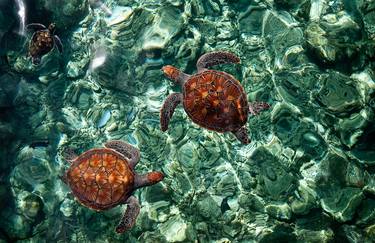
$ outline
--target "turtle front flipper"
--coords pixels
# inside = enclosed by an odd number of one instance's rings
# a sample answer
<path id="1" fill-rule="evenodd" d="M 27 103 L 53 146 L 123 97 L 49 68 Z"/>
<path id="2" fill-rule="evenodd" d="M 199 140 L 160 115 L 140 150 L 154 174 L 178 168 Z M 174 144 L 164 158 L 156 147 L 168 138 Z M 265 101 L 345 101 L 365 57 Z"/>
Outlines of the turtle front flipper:
<path id="1" fill-rule="evenodd" d="M 216 65 L 230 63 L 239 63 L 240 61 L 239 57 L 229 52 L 219 51 L 217 52 L 213 52 L 207 53 L 203 55 L 199 58 L 197 62 L 197 66 L 198 72 L 200 72 L 206 69 Z"/>
<path id="2" fill-rule="evenodd" d="M 127 208 L 120 222 L 116 228 L 116 232 L 119 233 L 123 233 L 133 227 L 136 221 L 136 219 L 140 211 L 140 206 L 138 200 L 133 196 L 129 197 L 126 202 Z"/>
<path id="3" fill-rule="evenodd" d="M 29 30 L 34 30 L 34 31 L 47 29 L 46 26 L 42 25 L 44 24 L 36 23 L 31 23 L 29 24 L 25 27 Z"/>
<path id="4" fill-rule="evenodd" d="M 72 163 L 78 156 L 72 148 L 65 148 L 62 153 L 64 159 L 70 163 Z"/>
<path id="5" fill-rule="evenodd" d="M 244 125 L 242 128 L 241 126 L 241 128 L 237 130 L 232 132 L 241 143 L 245 144 L 249 144 L 250 142 L 250 140 L 248 136 L 247 129 Z"/>
<path id="6" fill-rule="evenodd" d="M 261 112 L 265 110 L 267 110 L 271 107 L 268 103 L 264 102 L 260 102 L 256 101 L 257 102 L 253 102 L 249 103 L 249 112 L 253 115 L 257 115 Z"/>
<path id="7" fill-rule="evenodd" d="M 183 95 L 180 93 L 173 93 L 168 96 L 163 105 L 160 112 L 160 119 L 161 129 L 163 132 L 167 130 L 168 128 L 169 122 L 172 116 L 177 105 L 181 103 L 183 99 Z"/>
<path id="8" fill-rule="evenodd" d="M 144 175 L 137 175 L 135 178 L 134 185 L 134 189 L 135 189 L 147 186 L 153 185 L 163 180 L 164 179 L 164 175 L 162 172 L 156 171 L 152 171 L 154 172 L 150 172 Z"/>
<path id="9" fill-rule="evenodd" d="M 54 35 L 54 43 L 61 54 L 63 50 L 63 46 L 62 43 L 60 39 L 57 35 Z"/>
<path id="10" fill-rule="evenodd" d="M 105 143 L 104 145 L 106 148 L 110 148 L 122 154 L 129 159 L 129 164 L 131 168 L 134 168 L 138 162 L 140 158 L 140 153 L 138 149 L 131 145 L 119 140 L 113 140 Z"/>

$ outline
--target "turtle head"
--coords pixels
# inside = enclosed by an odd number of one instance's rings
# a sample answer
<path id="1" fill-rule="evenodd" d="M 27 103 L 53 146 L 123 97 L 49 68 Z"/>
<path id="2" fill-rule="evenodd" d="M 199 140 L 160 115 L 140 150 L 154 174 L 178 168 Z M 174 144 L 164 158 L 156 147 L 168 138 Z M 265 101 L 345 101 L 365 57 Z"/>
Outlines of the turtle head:
<path id="1" fill-rule="evenodd" d="M 138 175 L 135 177 L 134 186 L 135 189 L 147 186 L 153 185 L 163 180 L 164 179 L 164 175 L 162 172 L 158 171 L 152 171 L 154 172 L 150 172 L 144 175 Z"/>
<path id="2" fill-rule="evenodd" d="M 165 76 L 172 80 L 177 80 L 181 73 L 181 71 L 174 67 L 170 65 L 167 65 L 162 67 L 162 71 L 164 72 Z"/>
<path id="3" fill-rule="evenodd" d="M 56 28 L 56 24 L 54 23 L 50 23 L 49 27 L 48 25 L 48 29 L 51 33 L 55 33 L 54 32 Z"/>
<path id="4" fill-rule="evenodd" d="M 155 184 L 163 180 L 164 178 L 164 174 L 162 172 L 156 171 L 152 171 L 154 172 L 151 172 L 147 174 L 147 178 L 150 183 L 151 184 Z"/>

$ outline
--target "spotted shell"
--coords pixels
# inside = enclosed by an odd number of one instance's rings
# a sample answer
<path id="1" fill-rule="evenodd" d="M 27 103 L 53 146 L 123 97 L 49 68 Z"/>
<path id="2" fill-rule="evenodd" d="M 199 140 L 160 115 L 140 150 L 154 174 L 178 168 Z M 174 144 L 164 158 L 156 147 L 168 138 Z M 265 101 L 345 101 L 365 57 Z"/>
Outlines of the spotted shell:
<path id="1" fill-rule="evenodd" d="M 133 189 L 134 183 L 134 173 L 129 166 L 126 158 L 121 154 L 111 149 L 105 148 L 94 148 L 80 155 L 73 163 L 66 173 L 66 180 L 76 198 L 84 205 L 96 210 L 104 210 L 115 206 L 125 201 L 130 195 Z"/>
<path id="2" fill-rule="evenodd" d="M 205 128 L 219 132 L 235 131 L 241 127 L 247 122 L 248 114 L 248 104 L 246 94 L 242 86 L 234 77 L 224 72 L 209 70 L 194 75 L 184 84 L 183 93 L 184 98 L 183 103 L 186 112 L 193 121 L 199 125 Z"/>
<path id="3" fill-rule="evenodd" d="M 47 28 L 46 30 L 42 30 L 36 31 L 32 37 L 32 38 L 29 45 L 29 52 L 32 57 L 40 57 L 51 51 L 54 45 L 54 41 L 50 31 Z"/>

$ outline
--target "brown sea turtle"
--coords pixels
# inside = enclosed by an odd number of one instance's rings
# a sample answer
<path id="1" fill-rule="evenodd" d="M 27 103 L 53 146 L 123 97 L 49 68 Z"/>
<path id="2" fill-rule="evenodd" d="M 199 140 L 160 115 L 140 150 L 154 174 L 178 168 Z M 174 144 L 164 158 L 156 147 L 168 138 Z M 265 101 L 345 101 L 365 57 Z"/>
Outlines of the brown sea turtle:
<path id="1" fill-rule="evenodd" d="M 219 132 L 232 132 L 242 143 L 246 144 L 250 143 L 245 124 L 246 124 L 249 112 L 254 115 L 270 107 L 266 102 L 256 102 L 248 103 L 246 94 L 240 83 L 231 75 L 224 72 L 207 69 L 215 65 L 229 63 L 239 63 L 240 59 L 232 53 L 219 51 L 205 54 L 198 59 L 197 64 L 198 73 L 191 75 L 186 74 L 174 67 L 169 65 L 163 67 L 162 70 L 168 78 L 178 83 L 182 88 L 182 93 L 173 93 L 168 96 L 161 109 L 160 122 L 162 131 L 166 131 L 170 120 L 177 105 L 182 102 L 187 115 L 197 124 L 207 129 Z"/>
<path id="2" fill-rule="evenodd" d="M 36 65 L 40 64 L 41 57 L 46 54 L 52 50 L 55 45 L 61 54 L 62 52 L 62 45 L 61 41 L 57 35 L 54 35 L 55 27 L 56 27 L 54 23 L 52 23 L 46 28 L 43 24 L 37 23 L 31 23 L 26 26 L 28 30 L 32 30 L 35 31 L 30 41 L 29 46 L 29 53 L 32 59 L 32 64 Z"/>
<path id="3" fill-rule="evenodd" d="M 160 182 L 164 177 L 163 173 L 155 171 L 142 175 L 136 174 L 134 169 L 140 158 L 139 150 L 127 143 L 117 140 L 105 142 L 104 148 L 97 148 L 91 149 L 78 156 L 74 152 L 71 148 L 64 151 L 64 158 L 71 163 L 70 167 L 61 178 L 71 189 L 74 195 L 81 204 L 97 211 L 109 209 L 121 204 L 127 204 L 127 208 L 120 222 L 116 228 L 116 233 L 122 233 L 131 228 L 135 223 L 137 215 L 139 214 L 140 208 L 138 201 L 132 194 L 134 190 Z"/>

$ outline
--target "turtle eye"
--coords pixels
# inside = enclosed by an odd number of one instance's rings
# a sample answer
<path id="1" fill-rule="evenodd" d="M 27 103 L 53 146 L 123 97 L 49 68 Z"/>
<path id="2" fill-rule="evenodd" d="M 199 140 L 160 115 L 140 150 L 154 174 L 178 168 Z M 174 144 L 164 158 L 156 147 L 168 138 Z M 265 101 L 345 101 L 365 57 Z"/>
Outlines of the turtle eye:
<path id="1" fill-rule="evenodd" d="M 56 24 L 55 23 L 51 23 L 49 26 L 49 30 L 52 31 L 54 31 L 56 26 Z"/>

